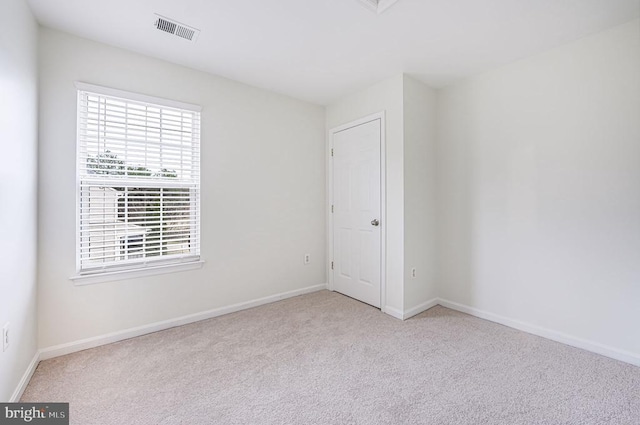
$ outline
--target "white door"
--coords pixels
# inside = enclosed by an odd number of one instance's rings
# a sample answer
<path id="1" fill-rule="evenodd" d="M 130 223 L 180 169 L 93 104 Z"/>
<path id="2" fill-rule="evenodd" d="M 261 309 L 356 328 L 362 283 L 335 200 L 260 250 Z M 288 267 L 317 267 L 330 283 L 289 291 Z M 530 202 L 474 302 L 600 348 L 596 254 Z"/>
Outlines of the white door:
<path id="1" fill-rule="evenodd" d="M 381 305 L 381 237 L 382 233 L 381 212 L 381 119 L 378 118 L 333 134 L 333 186 L 332 190 L 333 222 L 333 289 L 341 293 L 377 307 Z"/>

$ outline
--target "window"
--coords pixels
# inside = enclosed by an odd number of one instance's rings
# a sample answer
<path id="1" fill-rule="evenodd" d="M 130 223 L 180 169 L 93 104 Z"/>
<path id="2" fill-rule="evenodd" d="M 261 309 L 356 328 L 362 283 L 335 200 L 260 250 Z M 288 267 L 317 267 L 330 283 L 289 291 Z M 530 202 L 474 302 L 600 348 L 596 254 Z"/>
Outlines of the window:
<path id="1" fill-rule="evenodd" d="M 77 268 L 80 277 L 124 271 L 152 269 L 167 265 L 199 262 L 200 249 L 200 107 L 84 84 L 78 82 L 78 148 L 77 152 L 78 202 Z"/>

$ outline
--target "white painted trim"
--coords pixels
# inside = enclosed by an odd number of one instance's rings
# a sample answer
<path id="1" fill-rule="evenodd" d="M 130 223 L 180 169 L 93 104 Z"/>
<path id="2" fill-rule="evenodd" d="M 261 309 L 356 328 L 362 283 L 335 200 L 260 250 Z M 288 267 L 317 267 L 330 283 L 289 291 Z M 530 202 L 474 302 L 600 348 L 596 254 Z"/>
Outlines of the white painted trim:
<path id="1" fill-rule="evenodd" d="M 326 139 L 326 162 L 325 166 L 326 176 L 326 239 L 327 242 L 326 247 L 327 262 L 326 267 L 327 285 L 327 289 L 334 292 L 333 281 L 333 271 L 331 267 L 331 263 L 333 260 L 333 234 L 332 230 L 333 226 L 333 218 L 331 210 L 332 200 L 333 173 L 331 150 L 333 147 L 331 130 L 327 130 Z"/>
<path id="2" fill-rule="evenodd" d="M 92 274 L 80 275 L 69 277 L 78 286 L 114 281 L 165 274 L 198 269 L 202 268 L 205 262 L 204 260 L 198 260 L 182 263 L 171 263 L 145 267 L 138 267 L 134 269 L 115 270 Z"/>
<path id="3" fill-rule="evenodd" d="M 400 310 L 393 307 L 387 306 L 385 307 L 384 312 L 395 318 L 402 320 L 406 320 L 427 310 L 439 304 L 439 298 L 434 298 L 409 309 L 405 310 L 404 312 Z"/>
<path id="4" fill-rule="evenodd" d="M 437 303 L 445 307 L 500 324 L 548 339 L 595 353 L 638 366 L 640 366 L 640 354 L 626 351 L 595 342 L 587 340 L 560 332 L 524 322 L 482 310 L 462 304 L 440 298 Z"/>
<path id="5" fill-rule="evenodd" d="M 412 308 L 405 310 L 403 316 L 403 321 L 417 315 L 437 305 L 439 301 L 436 297 Z"/>
<path id="6" fill-rule="evenodd" d="M 379 119 L 383 121 L 385 117 L 385 111 L 381 111 L 373 114 L 368 115 L 364 117 L 360 118 L 330 129 L 330 134 L 331 136 L 336 133 L 355 127 L 359 126 L 366 123 Z"/>
<path id="7" fill-rule="evenodd" d="M 38 365 L 40 360 L 40 351 L 37 351 L 22 377 L 19 383 L 14 392 L 9 400 L 11 403 L 15 402 L 19 402 Z"/>
<path id="8" fill-rule="evenodd" d="M 387 238 L 387 218 L 386 209 L 387 205 L 386 196 L 386 115 L 385 110 L 379 113 L 381 121 L 380 134 L 381 138 L 380 142 L 381 148 L 380 167 L 381 191 L 380 196 L 381 208 L 380 212 L 381 216 L 380 220 L 381 226 L 381 307 L 381 311 L 385 313 L 386 299 L 386 284 L 387 280 L 386 276 L 387 270 L 387 252 L 386 248 Z"/>
<path id="9" fill-rule="evenodd" d="M 327 179 L 327 254 L 328 261 L 327 268 L 328 283 L 327 281 L 327 289 L 334 291 L 333 280 L 333 271 L 330 266 L 333 260 L 333 217 L 331 211 L 331 206 L 333 202 L 333 169 L 331 159 L 331 151 L 333 148 L 333 137 L 336 133 L 376 120 L 380 120 L 380 180 L 381 187 L 380 200 L 381 206 L 380 215 L 381 249 L 380 292 L 380 308 L 382 312 L 387 312 L 386 299 L 386 240 L 387 242 L 386 225 L 386 111 L 381 111 L 333 128 L 328 131 L 327 140 L 327 159 L 326 163 Z"/>
<path id="10" fill-rule="evenodd" d="M 388 306 L 384 306 L 384 313 L 385 313 L 395 318 L 402 320 L 404 315 L 402 311 L 393 307 Z"/>
<path id="11" fill-rule="evenodd" d="M 147 103 L 173 108 L 183 109 L 198 112 L 202 112 L 202 107 L 198 105 L 152 96 L 101 86 L 82 82 L 75 82 L 75 87 L 79 90 L 110 96 Z"/>
<path id="12" fill-rule="evenodd" d="M 277 294 L 257 299 L 184 316 L 111 333 L 81 340 L 45 348 L 40 351 L 40 360 L 44 360 L 116 342 L 151 333 L 204 320 L 227 314 L 236 312 L 293 297 L 326 289 L 327 284 L 321 284 Z"/>

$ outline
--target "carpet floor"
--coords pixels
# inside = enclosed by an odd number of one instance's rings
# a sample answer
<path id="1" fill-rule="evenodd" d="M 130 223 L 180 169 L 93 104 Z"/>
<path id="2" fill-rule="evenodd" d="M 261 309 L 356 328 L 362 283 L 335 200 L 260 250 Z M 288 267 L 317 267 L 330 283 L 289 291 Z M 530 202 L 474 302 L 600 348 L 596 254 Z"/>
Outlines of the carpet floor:
<path id="1" fill-rule="evenodd" d="M 437 306 L 403 323 L 375 309 L 340 294 L 322 291 L 92 349 L 41 362 L 23 396 L 22 402 L 70 402 L 70 423 L 82 425 L 232 424 L 506 424 L 591 424 L 640 425 L 640 368 Z"/>

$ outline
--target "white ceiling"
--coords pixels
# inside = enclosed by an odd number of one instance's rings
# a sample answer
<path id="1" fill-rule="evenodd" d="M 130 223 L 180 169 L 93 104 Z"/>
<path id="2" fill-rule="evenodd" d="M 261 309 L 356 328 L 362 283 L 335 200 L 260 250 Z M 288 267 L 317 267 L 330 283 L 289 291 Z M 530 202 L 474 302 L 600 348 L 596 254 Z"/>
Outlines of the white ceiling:
<path id="1" fill-rule="evenodd" d="M 636 18 L 640 16 L 640 0 L 401 0 L 379 16 L 354 0 L 28 0 L 40 24 L 77 35 L 205 71 L 316 103 L 327 104 L 385 78 L 404 72 L 435 87 L 514 61 Z M 202 30 L 195 44 L 154 29 L 154 12 Z"/>

